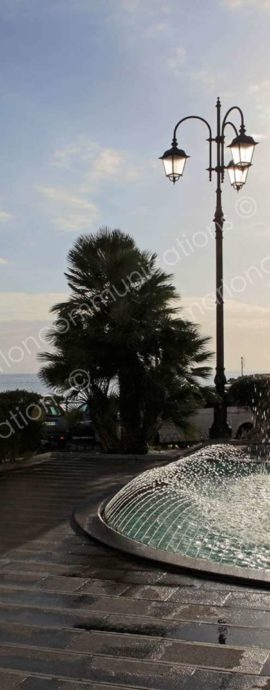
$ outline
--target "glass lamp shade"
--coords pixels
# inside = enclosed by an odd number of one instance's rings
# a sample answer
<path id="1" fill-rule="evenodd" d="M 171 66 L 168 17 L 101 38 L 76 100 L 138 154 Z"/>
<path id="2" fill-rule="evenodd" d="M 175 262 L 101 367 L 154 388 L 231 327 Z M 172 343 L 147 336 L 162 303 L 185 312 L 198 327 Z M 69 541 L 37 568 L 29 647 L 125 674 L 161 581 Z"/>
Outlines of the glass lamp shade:
<path id="1" fill-rule="evenodd" d="M 233 160 L 228 164 L 227 168 L 231 185 L 238 191 L 242 188 L 246 181 L 250 164 L 246 164 L 245 166 L 241 165 L 235 165 Z"/>
<path id="2" fill-rule="evenodd" d="M 255 148 L 258 142 L 254 141 L 253 137 L 248 136 L 244 133 L 240 133 L 237 137 L 235 137 L 229 146 L 231 150 L 234 165 L 249 165 L 251 164 Z"/>
<path id="3" fill-rule="evenodd" d="M 182 176 L 187 158 L 189 158 L 183 150 L 178 149 L 176 143 L 171 149 L 166 151 L 160 158 L 163 162 L 164 165 L 165 175 L 174 183 Z"/>

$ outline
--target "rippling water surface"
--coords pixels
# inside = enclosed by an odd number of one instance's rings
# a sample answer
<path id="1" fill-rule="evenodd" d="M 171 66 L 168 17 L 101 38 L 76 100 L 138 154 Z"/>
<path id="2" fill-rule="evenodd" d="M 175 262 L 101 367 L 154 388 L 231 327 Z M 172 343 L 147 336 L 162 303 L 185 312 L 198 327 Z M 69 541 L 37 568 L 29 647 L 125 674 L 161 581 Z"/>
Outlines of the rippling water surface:
<path id="1" fill-rule="evenodd" d="M 132 539 L 153 547 L 187 556 L 213 560 L 219 563 L 244 567 L 270 569 L 270 464 L 266 462 L 251 460 L 246 450 L 231 446 L 217 445 L 203 449 L 186 458 L 159 469 L 155 468 L 142 474 L 123 488 L 107 505 L 104 512 L 104 518 L 116 530 Z"/>

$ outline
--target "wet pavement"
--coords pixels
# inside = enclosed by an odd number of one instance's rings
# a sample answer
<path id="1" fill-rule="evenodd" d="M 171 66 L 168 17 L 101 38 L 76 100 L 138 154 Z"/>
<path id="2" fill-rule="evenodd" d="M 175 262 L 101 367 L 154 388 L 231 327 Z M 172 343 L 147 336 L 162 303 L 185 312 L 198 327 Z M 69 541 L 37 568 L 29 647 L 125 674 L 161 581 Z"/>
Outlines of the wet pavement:
<path id="1" fill-rule="evenodd" d="M 258 688 L 270 689 L 270 591 L 193 577 L 119 553 L 74 533 L 68 523 L 73 507 L 87 496 L 92 498 L 94 507 L 99 499 L 116 491 L 132 477 L 147 468 L 157 464 L 157 460 L 101 459 L 67 453 L 36 467 L 0 474 L 0 689 L 5 690 L 122 690 L 254 690 Z"/>

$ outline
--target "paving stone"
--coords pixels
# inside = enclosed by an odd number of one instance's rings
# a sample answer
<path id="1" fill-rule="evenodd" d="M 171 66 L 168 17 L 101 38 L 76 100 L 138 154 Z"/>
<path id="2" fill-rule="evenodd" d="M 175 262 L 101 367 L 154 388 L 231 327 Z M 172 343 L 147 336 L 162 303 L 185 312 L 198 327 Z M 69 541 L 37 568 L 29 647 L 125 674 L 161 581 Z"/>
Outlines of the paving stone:
<path id="1" fill-rule="evenodd" d="M 91 670 L 94 680 L 99 680 L 106 682 L 119 683 L 119 685 L 129 685 L 132 687 L 140 687 L 158 690 L 173 690 L 186 689 L 186 683 L 194 671 L 194 667 L 182 667 L 159 663 L 158 664 L 142 661 L 115 659 L 95 656 L 93 659 Z"/>
<path id="2" fill-rule="evenodd" d="M 25 677 L 23 673 L 23 675 L 17 675 L 11 672 L 9 673 L 0 669 L 0 686 L 1 690 L 16 690 L 20 688 L 21 684 Z"/>
<path id="3" fill-rule="evenodd" d="M 85 570 L 86 575 L 95 579 L 100 579 L 105 580 L 107 579 L 117 581 L 119 580 L 123 582 L 123 578 L 126 572 L 123 568 L 106 568 L 106 571 L 102 568 L 98 568 L 92 567 Z"/>
<path id="4" fill-rule="evenodd" d="M 138 584 L 149 585 L 159 583 L 163 584 L 162 580 L 164 576 L 160 572 L 156 573 L 155 570 L 153 572 L 149 571 L 143 571 L 137 570 L 139 571 L 124 571 L 120 578 L 122 582 L 132 584 Z M 166 584 L 168 583 L 163 583 Z"/>
<path id="5" fill-rule="evenodd" d="M 71 609 L 90 608 L 96 601 L 96 599 L 86 594 L 65 594 L 33 590 L 30 593 L 27 589 L 22 591 L 17 589 L 10 590 L 7 588 L 2 587 L 0 590 L 0 602 L 3 603 L 19 604 L 23 606 L 30 605 L 40 607 L 44 606 L 54 608 L 73 608 Z"/>
<path id="6" fill-rule="evenodd" d="M 15 587 L 23 587 L 30 588 L 34 586 L 39 586 L 39 583 L 42 583 L 42 576 L 38 573 L 15 573 L 3 571 L 0 574 L 0 587 L 4 586 Z"/>
<path id="7" fill-rule="evenodd" d="M 87 581 L 80 589 L 80 593 L 87 593 L 95 595 L 109 595 L 118 596 L 126 593 L 129 588 L 127 584 L 114 582 L 115 581 L 96 579 L 92 579 Z"/>
<path id="8" fill-rule="evenodd" d="M 7 564 L 8 565 L 10 559 L 8 558 L 0 558 L 0 570 L 3 566 L 4 568 Z"/>
<path id="9" fill-rule="evenodd" d="M 72 611 L 68 611 L 59 609 L 31 608 L 30 606 L 22 607 L 12 606 L 11 605 L 4 607 L 0 605 L 0 620 L 12 623 L 19 622 L 28 625 L 41 625 L 53 627 L 68 626 L 75 627 L 81 625 L 87 626 L 87 628 L 100 629 L 106 617 L 103 612 L 98 612 Z"/>
<path id="10" fill-rule="evenodd" d="M 260 593 L 237 591 L 230 594 L 229 606 L 237 606 L 250 608 L 261 609 L 270 611 L 270 592 L 266 593 L 258 592 Z"/>
<path id="11" fill-rule="evenodd" d="M 138 635 L 153 636 L 161 638 L 172 637 L 178 638 L 177 632 L 179 627 L 179 623 L 167 620 L 160 620 L 150 617 L 118 615 L 116 614 L 110 614 L 100 618 L 100 620 L 92 629 L 118 633 L 128 633 L 132 635 Z M 82 629 L 89 629 L 87 620 L 81 620 L 78 627 Z"/>
<path id="12" fill-rule="evenodd" d="M 190 678 L 189 683 L 185 686 L 185 690 L 258 690 L 256 689 L 270 690 L 270 678 L 264 677 L 245 675 L 226 673 L 222 673 L 213 671 L 203 670 L 200 669 L 195 671 L 194 675 Z"/>
<path id="13" fill-rule="evenodd" d="M 53 576 L 50 575 L 39 582 L 38 587 L 40 589 L 47 590 L 45 591 L 64 592 L 71 593 L 81 589 L 88 581 L 86 578 L 73 577 Z"/>
<path id="14" fill-rule="evenodd" d="M 40 677 L 31 676 L 25 681 L 21 687 L 21 690 L 90 690 L 120 690 L 119 686 L 96 683 L 92 683 L 92 681 L 90 685 L 87 681 L 79 681 L 77 680 L 74 684 L 74 680 L 69 681 L 67 680 L 65 681 L 57 679 L 40 678 Z M 134 690 L 126 686 L 125 686 L 124 690 Z"/>
<path id="15" fill-rule="evenodd" d="M 249 649 L 249 650 L 239 649 L 225 646 L 203 645 L 192 643 L 170 642 L 168 640 L 158 660 L 165 660 L 170 662 L 187 664 L 191 663 L 198 667 L 206 667 L 224 670 L 230 670 L 244 673 L 259 674 L 263 667 L 268 656 L 268 650 Z"/>
<path id="16" fill-rule="evenodd" d="M 198 605 L 221 606 L 228 602 L 230 597 L 230 593 L 226 592 L 212 591 L 208 592 L 186 588 L 177 588 L 176 591 L 173 591 L 169 601 L 174 601 L 193 604 L 197 603 Z"/>
<path id="17" fill-rule="evenodd" d="M 221 622 L 230 625 L 236 625 L 253 627 L 258 628 L 270 629 L 270 620 L 269 611 L 256 610 L 254 609 L 225 607 L 216 607 L 190 604 L 179 606 L 167 617 L 179 620 L 188 620 L 215 623 Z"/>
<path id="18" fill-rule="evenodd" d="M 89 572 L 88 566 L 81 566 L 78 572 L 78 566 L 74 565 L 69 565 L 53 564 L 30 562 L 32 561 L 18 559 L 17 561 L 10 561 L 3 569 L 0 573 L 1 578 L 2 573 L 6 572 L 10 573 L 15 572 L 24 572 L 32 574 L 40 573 L 40 577 L 44 577 L 50 574 L 57 574 L 68 577 L 73 575 L 78 576 L 84 576 L 84 572 Z"/>
<path id="19" fill-rule="evenodd" d="M 168 585 L 184 587 L 195 587 L 197 588 L 202 586 L 203 581 L 198 577 L 193 577 L 177 573 L 170 572 L 166 572 L 161 575 L 160 582 L 161 584 Z"/>
<path id="20" fill-rule="evenodd" d="M 270 652 L 268 658 L 269 659 L 267 659 L 262 671 L 262 675 L 270 676 Z"/>
<path id="21" fill-rule="evenodd" d="M 128 598 L 124 595 L 118 598 L 114 597 L 106 597 L 95 598 L 89 609 L 97 611 L 104 611 L 104 613 L 122 613 L 128 616 L 133 614 L 138 616 L 147 615 L 154 617 L 161 617 L 165 618 L 171 616 L 175 610 L 175 606 L 167 603 L 168 602 L 156 602 L 132 599 Z"/>
<path id="22" fill-rule="evenodd" d="M 156 600 L 166 601 L 171 598 L 173 593 L 177 593 L 178 589 L 173 587 L 161 586 L 147 586 L 135 586 L 129 587 L 125 593 L 125 596 L 130 597 L 137 599 Z"/>

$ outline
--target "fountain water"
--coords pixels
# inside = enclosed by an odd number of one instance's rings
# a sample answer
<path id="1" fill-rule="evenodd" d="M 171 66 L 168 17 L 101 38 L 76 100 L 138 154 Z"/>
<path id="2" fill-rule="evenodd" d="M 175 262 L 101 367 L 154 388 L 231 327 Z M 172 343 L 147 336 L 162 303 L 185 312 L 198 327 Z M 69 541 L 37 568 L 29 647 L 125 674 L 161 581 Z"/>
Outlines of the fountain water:
<path id="1" fill-rule="evenodd" d="M 116 494 L 105 506 L 102 518 L 113 531 L 136 544 L 142 544 L 151 549 L 151 558 L 156 551 L 160 560 L 163 552 L 185 558 L 185 566 L 191 558 L 192 564 L 206 562 L 216 564 L 220 573 L 223 566 L 235 569 L 235 574 L 241 570 L 242 576 L 251 569 L 270 576 L 270 464 L 266 459 L 258 461 L 252 458 L 246 449 L 225 444 L 209 446 L 169 465 L 147 471 L 134 479 Z"/>

